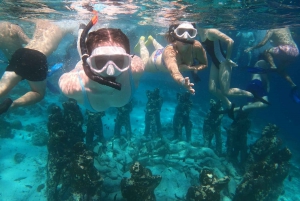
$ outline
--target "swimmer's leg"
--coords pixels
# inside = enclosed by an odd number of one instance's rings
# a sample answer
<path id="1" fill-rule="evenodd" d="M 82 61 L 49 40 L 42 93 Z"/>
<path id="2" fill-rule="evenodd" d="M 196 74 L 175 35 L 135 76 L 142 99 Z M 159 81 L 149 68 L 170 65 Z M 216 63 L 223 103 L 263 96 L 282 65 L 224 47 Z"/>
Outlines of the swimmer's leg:
<path id="1" fill-rule="evenodd" d="M 266 59 L 271 66 L 271 68 L 275 69 L 277 68 L 274 61 L 272 54 L 278 54 L 279 50 L 279 49 L 278 47 L 274 47 L 272 48 L 271 48 L 267 50 L 264 52 Z"/>
<path id="2" fill-rule="evenodd" d="M 141 49 L 140 44 L 141 39 L 143 41 L 145 41 L 145 36 L 141 36 L 138 43 L 135 45 L 134 50 L 135 53 L 140 53 L 140 47 Z"/>
<path id="3" fill-rule="evenodd" d="M 5 71 L 5 72 L 2 77 L 0 81 L 0 98 L 4 97 L 7 93 L 17 85 L 22 79 L 22 77 L 18 75 L 14 72 L 10 71 Z"/>
<path id="4" fill-rule="evenodd" d="M 149 59 L 149 52 L 145 44 L 145 37 L 143 36 L 141 36 L 137 45 L 135 46 L 140 48 L 139 49 L 140 56 L 145 65 L 146 65 Z"/>
<path id="5" fill-rule="evenodd" d="M 28 81 L 29 85 L 30 85 L 31 91 L 28 92 L 19 98 L 15 100 L 11 106 L 12 110 L 14 108 L 25 106 L 32 105 L 40 101 L 44 98 L 46 90 L 46 80 L 42 81 L 38 81 L 32 82 L 34 81 Z"/>
<path id="6" fill-rule="evenodd" d="M 149 34 L 147 41 L 145 43 L 146 47 L 147 46 L 151 44 L 153 44 L 153 45 L 157 51 L 158 48 L 159 49 L 163 49 L 163 46 L 156 41 L 156 39 L 155 39 L 150 35 Z"/>

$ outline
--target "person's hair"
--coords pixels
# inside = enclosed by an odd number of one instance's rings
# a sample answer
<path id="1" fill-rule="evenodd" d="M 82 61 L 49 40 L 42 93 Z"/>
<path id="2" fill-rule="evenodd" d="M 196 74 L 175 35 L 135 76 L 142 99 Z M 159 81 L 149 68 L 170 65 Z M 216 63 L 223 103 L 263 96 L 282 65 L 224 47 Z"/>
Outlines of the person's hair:
<path id="1" fill-rule="evenodd" d="M 123 46 L 126 51 L 127 54 L 130 54 L 130 46 L 128 37 L 119 29 L 109 28 L 101 28 L 96 31 L 90 32 L 87 38 L 86 43 L 87 49 L 89 54 L 102 43 L 108 42 L 112 42 L 120 45 Z"/>
<path id="2" fill-rule="evenodd" d="M 168 43 L 172 43 L 176 41 L 176 40 L 172 35 L 174 31 L 179 25 L 180 24 L 173 24 L 169 26 L 169 29 L 165 35 L 165 37 L 168 42 Z"/>

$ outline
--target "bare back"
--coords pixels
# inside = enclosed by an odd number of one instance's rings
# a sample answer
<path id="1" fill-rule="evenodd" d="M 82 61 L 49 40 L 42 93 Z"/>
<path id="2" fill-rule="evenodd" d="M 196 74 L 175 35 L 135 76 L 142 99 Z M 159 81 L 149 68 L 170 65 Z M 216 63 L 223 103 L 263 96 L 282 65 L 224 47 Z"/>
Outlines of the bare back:
<path id="1" fill-rule="evenodd" d="M 286 45 L 291 45 L 296 46 L 294 41 L 288 28 L 284 28 L 280 29 L 274 29 L 272 30 L 272 34 L 270 38 L 270 40 L 273 46 Z"/>
<path id="2" fill-rule="evenodd" d="M 1 29 L 0 36 L 0 48 L 5 55 L 7 59 L 10 59 L 12 54 L 18 49 L 24 47 L 21 45 L 26 44 L 30 41 L 30 40 L 27 35 L 23 32 L 22 28 L 17 25 L 13 24 L 12 24 L 9 22 L 0 22 L 0 31 Z"/>

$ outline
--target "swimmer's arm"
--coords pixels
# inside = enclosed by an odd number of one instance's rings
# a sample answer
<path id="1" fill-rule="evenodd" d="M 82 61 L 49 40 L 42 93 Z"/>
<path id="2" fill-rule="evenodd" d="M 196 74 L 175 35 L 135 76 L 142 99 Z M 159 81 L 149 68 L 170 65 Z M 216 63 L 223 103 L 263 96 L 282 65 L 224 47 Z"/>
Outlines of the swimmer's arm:
<path id="1" fill-rule="evenodd" d="M 72 71 L 68 73 L 65 73 L 60 77 L 58 82 L 60 89 L 64 95 L 68 97 L 68 98 L 72 98 L 78 101 L 78 100 L 81 96 L 81 90 L 82 90 L 79 82 L 78 73 L 76 72 L 72 72 Z"/>
<path id="2" fill-rule="evenodd" d="M 166 67 L 170 73 L 172 77 L 177 83 L 182 85 L 184 81 L 184 77 L 182 75 L 179 70 L 179 66 L 177 65 L 176 54 L 174 50 L 173 51 L 173 47 L 169 46 L 167 47 L 166 47 L 163 53 L 163 57 Z"/>
<path id="3" fill-rule="evenodd" d="M 249 47 L 252 49 L 250 50 L 255 49 L 256 49 L 261 47 L 265 45 L 269 40 L 271 37 L 273 33 L 273 31 L 272 30 L 268 30 L 266 35 L 262 41 L 256 45 L 252 47 Z"/>
<path id="4" fill-rule="evenodd" d="M 213 41 L 218 40 L 219 40 L 226 43 L 227 45 L 226 58 L 228 61 L 231 57 L 234 41 L 230 37 L 216 29 L 210 29 L 208 33 L 208 37 L 212 39 Z"/>

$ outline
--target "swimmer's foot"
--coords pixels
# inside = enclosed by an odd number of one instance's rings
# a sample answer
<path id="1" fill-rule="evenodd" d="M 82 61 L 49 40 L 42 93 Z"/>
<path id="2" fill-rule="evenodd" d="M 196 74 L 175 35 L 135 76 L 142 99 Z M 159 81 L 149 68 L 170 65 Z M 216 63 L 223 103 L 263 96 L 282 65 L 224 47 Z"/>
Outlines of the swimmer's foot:
<path id="1" fill-rule="evenodd" d="M 6 98 L 0 105 L 0 115 L 6 112 L 7 112 L 7 111 L 10 107 L 13 102 L 12 99 L 8 98 Z"/>
<path id="2" fill-rule="evenodd" d="M 140 43 L 141 41 L 145 41 L 145 36 L 141 36 L 137 44 L 135 45 L 134 50 L 135 53 L 140 53 Z"/>
<path id="3" fill-rule="evenodd" d="M 146 46 L 148 46 L 152 44 L 154 39 L 151 35 L 149 35 L 147 41 L 145 43 Z"/>

